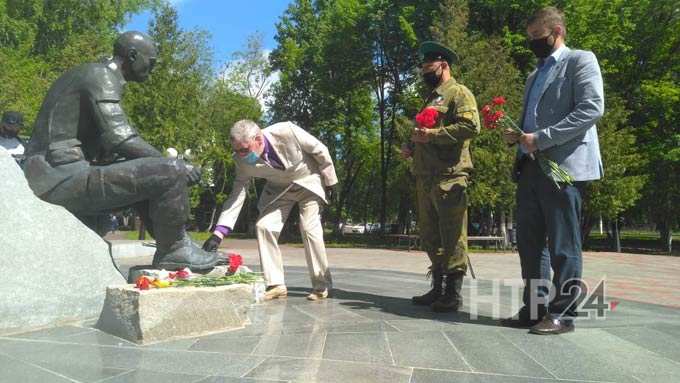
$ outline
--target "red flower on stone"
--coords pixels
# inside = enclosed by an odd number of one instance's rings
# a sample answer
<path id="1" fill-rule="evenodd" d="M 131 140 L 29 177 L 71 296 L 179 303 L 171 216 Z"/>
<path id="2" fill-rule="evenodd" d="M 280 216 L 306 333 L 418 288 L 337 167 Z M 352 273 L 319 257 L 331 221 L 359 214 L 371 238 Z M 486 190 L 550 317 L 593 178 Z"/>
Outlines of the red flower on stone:
<path id="1" fill-rule="evenodd" d="M 135 285 L 138 289 L 143 290 L 148 290 L 150 287 L 150 283 L 149 279 L 144 276 L 140 276 L 136 281 Z"/>
<path id="2" fill-rule="evenodd" d="M 233 253 L 229 255 L 229 267 L 228 271 L 231 273 L 235 273 L 237 271 L 238 267 L 242 265 L 243 263 L 241 255 Z"/>
<path id="3" fill-rule="evenodd" d="M 190 273 L 187 269 L 181 269 L 183 270 L 178 270 L 176 273 L 176 277 L 179 279 L 185 279 L 189 278 L 191 274 Z"/>
<path id="4" fill-rule="evenodd" d="M 434 127 L 437 121 L 438 116 L 439 112 L 435 108 L 431 107 L 425 107 L 421 112 L 416 115 L 415 119 L 417 123 L 420 128 L 430 128 Z"/>
<path id="5" fill-rule="evenodd" d="M 506 103 L 506 99 L 502 96 L 497 96 L 492 99 L 492 102 L 493 104 L 498 106 L 503 105 Z"/>

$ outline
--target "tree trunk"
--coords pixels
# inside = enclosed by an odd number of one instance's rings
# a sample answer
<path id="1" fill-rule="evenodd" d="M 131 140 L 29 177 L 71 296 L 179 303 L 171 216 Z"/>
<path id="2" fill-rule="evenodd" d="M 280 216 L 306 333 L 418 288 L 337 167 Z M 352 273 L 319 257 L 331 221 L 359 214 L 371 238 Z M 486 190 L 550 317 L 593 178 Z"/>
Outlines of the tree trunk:
<path id="1" fill-rule="evenodd" d="M 589 239 L 589 235 L 592 229 L 594 222 L 592 215 L 584 215 L 582 219 L 581 226 L 581 232 L 582 248 L 588 248 L 590 240 Z"/>
<path id="2" fill-rule="evenodd" d="M 614 251 L 620 253 L 621 251 L 620 230 L 618 221 L 618 217 L 613 220 L 612 224 L 612 228 L 614 245 Z"/>
<path id="3" fill-rule="evenodd" d="M 503 246 L 506 250 L 509 246 L 509 239 L 506 221 L 506 215 L 505 211 L 501 210 L 500 217 L 500 233 L 503 237 Z"/>
<path id="4" fill-rule="evenodd" d="M 663 222 L 658 225 L 660 236 L 660 241 L 663 249 L 667 251 L 670 255 L 672 252 L 672 234 L 671 225 L 667 222 Z"/>

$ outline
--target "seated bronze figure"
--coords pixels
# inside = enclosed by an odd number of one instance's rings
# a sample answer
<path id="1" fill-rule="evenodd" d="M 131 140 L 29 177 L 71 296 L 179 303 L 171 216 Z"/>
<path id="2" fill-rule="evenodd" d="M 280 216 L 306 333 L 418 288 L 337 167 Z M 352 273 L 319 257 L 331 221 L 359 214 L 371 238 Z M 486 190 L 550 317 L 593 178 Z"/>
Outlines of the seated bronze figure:
<path id="1" fill-rule="evenodd" d="M 189 217 L 188 185 L 200 179 L 200 171 L 182 160 L 162 157 L 162 153 L 142 139 L 128 120 L 121 103 L 126 81 L 143 82 L 149 77 L 157 58 L 157 47 L 148 35 L 138 32 L 125 32 L 118 37 L 114 45 L 113 57 L 100 63 L 88 63 L 72 68 L 55 81 L 47 93 L 35 122 L 33 133 L 25 154 L 24 172 L 34 193 L 45 201 L 63 206 L 77 216 L 92 215 L 132 205 L 138 208 L 143 221 L 156 241 L 157 248 L 153 261 L 154 267 L 169 269 L 188 267 L 194 270 L 210 270 L 218 261 L 218 254 L 204 251 L 190 240 L 184 227 Z"/>

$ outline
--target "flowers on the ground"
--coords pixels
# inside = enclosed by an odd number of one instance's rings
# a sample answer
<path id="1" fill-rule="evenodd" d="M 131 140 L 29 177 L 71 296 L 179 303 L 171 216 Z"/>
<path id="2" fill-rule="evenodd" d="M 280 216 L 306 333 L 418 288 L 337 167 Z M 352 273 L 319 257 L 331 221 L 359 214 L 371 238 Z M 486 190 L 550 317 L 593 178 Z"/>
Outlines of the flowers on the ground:
<path id="1" fill-rule="evenodd" d="M 168 280 L 155 279 L 151 282 L 154 287 L 158 288 L 162 288 L 169 287 L 171 284 L 172 283 Z"/>
<path id="2" fill-rule="evenodd" d="M 523 133 L 517 125 L 507 114 L 503 108 L 507 100 L 502 96 L 498 96 L 493 98 L 491 103 L 483 106 L 481 110 L 484 126 L 488 129 L 492 130 L 504 125 L 506 129 L 505 135 L 513 136 L 515 144 L 519 139 Z M 537 151 L 531 154 L 537 161 L 544 174 L 552 180 L 559 190 L 561 183 L 572 185 L 573 181 L 572 177 L 554 161 L 550 159 L 541 152 Z"/>
<path id="3" fill-rule="evenodd" d="M 150 279 L 145 276 L 140 276 L 136 281 L 135 285 L 137 289 L 144 290 L 148 290 L 150 287 Z"/>
<path id="4" fill-rule="evenodd" d="M 194 274 L 187 268 L 173 272 L 169 272 L 165 270 L 160 270 L 153 273 L 155 275 L 143 275 L 137 278 L 135 283 L 135 287 L 141 290 L 148 290 L 154 288 L 183 287 L 193 286 L 194 287 L 217 286 L 244 283 L 248 284 L 253 283 L 259 278 L 259 274 L 250 271 L 247 267 L 243 266 L 243 262 L 242 257 L 238 254 L 233 253 L 228 255 L 230 263 L 228 271 L 225 275 L 212 276 L 205 276 Z"/>
<path id="5" fill-rule="evenodd" d="M 229 259 L 229 267 L 228 271 L 232 274 L 236 272 L 238 269 L 243 263 L 243 261 L 241 255 L 234 253 L 232 253 L 228 255 Z"/>
<path id="6" fill-rule="evenodd" d="M 185 268 L 181 270 L 178 270 L 176 273 L 176 278 L 181 279 L 186 279 L 190 278 L 192 274 L 189 268 Z"/>
<path id="7" fill-rule="evenodd" d="M 439 113 L 435 108 L 431 107 L 425 107 L 421 112 L 416 115 L 415 119 L 417 124 L 419 128 L 431 128 L 436 125 Z"/>

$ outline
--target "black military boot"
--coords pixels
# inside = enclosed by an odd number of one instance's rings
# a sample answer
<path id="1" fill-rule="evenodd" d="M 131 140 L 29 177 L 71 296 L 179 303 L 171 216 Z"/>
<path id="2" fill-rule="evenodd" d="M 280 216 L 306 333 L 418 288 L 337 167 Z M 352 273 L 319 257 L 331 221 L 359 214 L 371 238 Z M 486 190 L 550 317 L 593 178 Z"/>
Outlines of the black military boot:
<path id="1" fill-rule="evenodd" d="M 446 275 L 446 285 L 444 290 L 444 294 L 439 297 L 436 301 L 431 304 L 431 307 L 434 312 L 456 312 L 462 304 L 462 297 L 460 293 L 462 288 L 464 273 L 460 272 L 455 272 Z"/>
<path id="2" fill-rule="evenodd" d="M 443 274 L 440 268 L 432 266 L 431 268 L 432 284 L 432 289 L 428 292 L 420 296 L 416 296 L 412 297 L 412 303 L 415 305 L 420 305 L 429 306 L 434 302 L 442 295 L 443 289 Z"/>
<path id="3" fill-rule="evenodd" d="M 157 230 L 157 237 L 156 235 L 157 248 L 153 260 L 153 266 L 158 269 L 177 270 L 187 267 L 194 272 L 210 271 L 223 260 L 219 253 L 213 252 L 207 252 L 193 242 L 182 228 L 178 234 L 180 236 L 173 241 L 168 241 L 168 238 L 164 235 L 166 230 Z"/>

